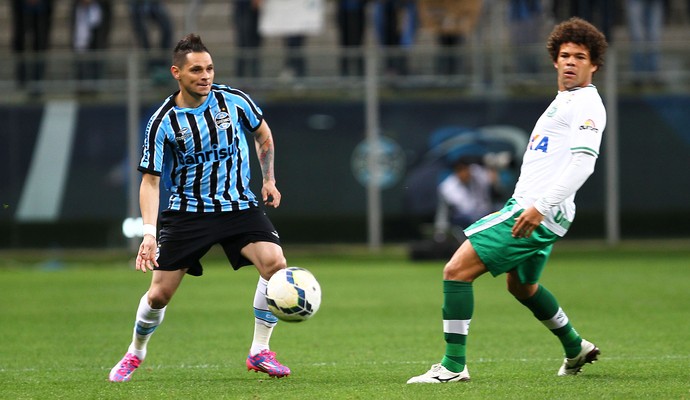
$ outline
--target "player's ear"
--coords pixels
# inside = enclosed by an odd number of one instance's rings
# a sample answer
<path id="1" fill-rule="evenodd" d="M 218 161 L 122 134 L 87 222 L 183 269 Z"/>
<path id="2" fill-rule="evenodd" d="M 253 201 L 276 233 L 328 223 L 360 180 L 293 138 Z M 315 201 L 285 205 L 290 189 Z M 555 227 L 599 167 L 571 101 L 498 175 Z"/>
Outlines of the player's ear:
<path id="1" fill-rule="evenodd" d="M 180 73 L 180 69 L 175 65 L 172 65 L 170 69 L 170 71 L 175 80 L 179 80 Z"/>

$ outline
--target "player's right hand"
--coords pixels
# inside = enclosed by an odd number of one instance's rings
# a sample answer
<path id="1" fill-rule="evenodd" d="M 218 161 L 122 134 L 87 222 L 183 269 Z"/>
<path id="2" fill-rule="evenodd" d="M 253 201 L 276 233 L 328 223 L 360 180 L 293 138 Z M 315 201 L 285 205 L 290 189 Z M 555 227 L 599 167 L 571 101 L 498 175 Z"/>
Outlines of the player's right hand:
<path id="1" fill-rule="evenodd" d="M 544 218 L 544 216 L 533 206 L 523 211 L 523 212 L 515 221 L 515 223 L 512 229 L 512 236 L 516 238 L 529 238 L 532 234 L 540 225 Z"/>

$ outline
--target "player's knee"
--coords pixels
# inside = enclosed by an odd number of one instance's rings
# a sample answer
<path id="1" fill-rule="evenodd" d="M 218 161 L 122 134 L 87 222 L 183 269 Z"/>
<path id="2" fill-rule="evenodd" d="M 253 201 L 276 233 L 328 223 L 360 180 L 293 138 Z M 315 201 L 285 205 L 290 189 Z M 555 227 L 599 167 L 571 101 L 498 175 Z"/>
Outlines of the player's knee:
<path id="1" fill-rule="evenodd" d="M 148 301 L 151 308 L 156 309 L 160 309 L 166 306 L 170 301 L 174 293 L 174 291 L 163 288 L 150 288 L 148 294 Z"/>
<path id="2" fill-rule="evenodd" d="M 531 297 L 536 293 L 538 286 L 537 284 L 525 284 L 513 279 L 507 279 L 507 289 L 516 299 L 521 300 L 525 300 Z"/>
<path id="3" fill-rule="evenodd" d="M 284 256 L 280 255 L 277 255 L 266 261 L 263 264 L 263 270 L 266 275 L 271 276 L 278 271 L 287 267 L 287 262 Z"/>
<path id="4" fill-rule="evenodd" d="M 445 264 L 443 271 L 443 279 L 446 280 L 452 280 L 452 277 L 456 275 L 458 267 L 457 263 L 455 263 L 451 260 Z"/>
<path id="5" fill-rule="evenodd" d="M 468 282 L 472 282 L 488 270 L 486 268 L 477 255 L 470 243 L 466 240 L 446 264 L 443 271 L 444 280 L 452 280 Z"/>
<path id="6" fill-rule="evenodd" d="M 444 266 L 443 275 L 443 280 L 452 280 L 470 282 L 474 281 L 476 277 L 467 270 L 461 260 L 453 258 Z"/>

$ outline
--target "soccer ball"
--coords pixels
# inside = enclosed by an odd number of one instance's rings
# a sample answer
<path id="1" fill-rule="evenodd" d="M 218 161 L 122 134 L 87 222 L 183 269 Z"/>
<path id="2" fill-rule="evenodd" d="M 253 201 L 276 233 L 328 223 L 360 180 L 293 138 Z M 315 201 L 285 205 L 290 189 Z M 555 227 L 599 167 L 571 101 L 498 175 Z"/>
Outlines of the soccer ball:
<path id="1" fill-rule="evenodd" d="M 270 279 L 267 286 L 266 297 L 269 309 L 275 316 L 281 320 L 291 322 L 298 322 L 306 320 L 313 316 L 318 311 L 321 301 L 321 289 L 318 282 L 312 273 L 305 269 L 296 267 L 289 267 L 276 272 Z"/>

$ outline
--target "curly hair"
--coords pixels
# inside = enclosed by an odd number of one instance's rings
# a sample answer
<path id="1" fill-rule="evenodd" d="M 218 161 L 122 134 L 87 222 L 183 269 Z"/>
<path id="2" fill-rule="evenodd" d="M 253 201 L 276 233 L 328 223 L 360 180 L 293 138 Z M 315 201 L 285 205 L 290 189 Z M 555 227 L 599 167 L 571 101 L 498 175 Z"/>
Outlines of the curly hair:
<path id="1" fill-rule="evenodd" d="M 180 40 L 176 46 L 173 51 L 173 58 L 172 56 L 173 65 L 180 67 L 185 63 L 186 59 L 186 55 L 193 52 L 203 52 L 210 53 L 206 47 L 203 43 L 200 36 L 192 33 L 190 33 Z"/>
<path id="2" fill-rule="evenodd" d="M 605 36 L 594 26 L 590 23 L 578 17 L 573 17 L 568 20 L 556 25 L 549 36 L 546 47 L 553 61 L 556 62 L 562 43 L 573 43 L 584 46 L 589 50 L 591 63 L 601 68 L 604 63 L 604 55 L 608 46 Z"/>

